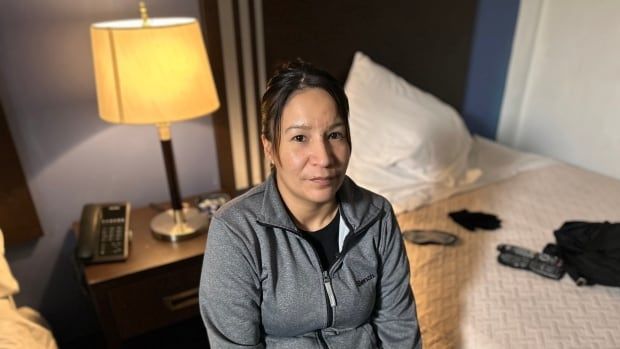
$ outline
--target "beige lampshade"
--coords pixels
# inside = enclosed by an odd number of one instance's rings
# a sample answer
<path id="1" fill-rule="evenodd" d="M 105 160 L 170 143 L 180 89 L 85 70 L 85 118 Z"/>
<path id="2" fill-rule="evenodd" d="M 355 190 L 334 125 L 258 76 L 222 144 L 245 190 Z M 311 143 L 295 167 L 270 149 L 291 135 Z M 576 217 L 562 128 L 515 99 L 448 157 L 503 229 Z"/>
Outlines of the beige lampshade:
<path id="1" fill-rule="evenodd" d="M 145 27 L 141 19 L 96 23 L 91 26 L 91 35 L 98 104 L 100 117 L 110 123 L 141 124 L 166 123 L 194 118 L 213 112 L 219 108 L 219 101 L 200 28 L 196 20 L 192 18 L 151 18 Z"/>

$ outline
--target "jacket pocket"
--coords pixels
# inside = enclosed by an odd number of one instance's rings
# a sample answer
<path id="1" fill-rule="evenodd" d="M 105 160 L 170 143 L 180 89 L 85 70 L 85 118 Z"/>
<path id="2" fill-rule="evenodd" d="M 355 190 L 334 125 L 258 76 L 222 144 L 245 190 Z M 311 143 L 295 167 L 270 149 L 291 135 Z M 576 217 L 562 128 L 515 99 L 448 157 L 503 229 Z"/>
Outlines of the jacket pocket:
<path id="1" fill-rule="evenodd" d="M 369 344 L 370 342 L 372 348 L 374 349 L 378 348 L 378 343 L 376 336 L 372 327 L 369 323 L 367 323 L 361 326 L 362 330 L 364 331 L 369 338 Z"/>

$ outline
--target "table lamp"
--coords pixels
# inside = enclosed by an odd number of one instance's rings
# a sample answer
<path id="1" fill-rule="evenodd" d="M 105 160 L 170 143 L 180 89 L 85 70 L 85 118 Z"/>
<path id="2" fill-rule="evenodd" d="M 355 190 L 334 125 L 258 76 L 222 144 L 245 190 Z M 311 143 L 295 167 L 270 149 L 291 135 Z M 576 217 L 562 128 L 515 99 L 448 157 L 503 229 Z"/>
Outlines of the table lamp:
<path id="1" fill-rule="evenodd" d="M 181 200 L 172 147 L 170 126 L 172 122 L 196 118 L 213 112 L 219 108 L 219 101 L 199 24 L 194 18 L 149 18 L 143 1 L 140 5 L 141 18 L 95 23 L 90 27 L 99 114 L 102 119 L 108 122 L 123 124 L 154 124 L 158 128 L 166 171 L 171 200 L 171 208 L 153 218 L 150 225 L 154 236 L 165 240 L 174 241 L 188 238 L 204 231 L 208 224 L 208 216 L 202 214 L 195 208 L 184 206 Z"/>

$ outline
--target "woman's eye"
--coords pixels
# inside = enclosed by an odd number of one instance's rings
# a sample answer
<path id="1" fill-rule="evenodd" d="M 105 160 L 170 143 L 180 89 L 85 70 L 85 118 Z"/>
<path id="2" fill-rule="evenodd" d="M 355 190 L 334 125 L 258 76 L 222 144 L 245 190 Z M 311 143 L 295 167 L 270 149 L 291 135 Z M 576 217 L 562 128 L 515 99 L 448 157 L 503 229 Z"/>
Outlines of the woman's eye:
<path id="1" fill-rule="evenodd" d="M 298 142 L 304 142 L 306 139 L 307 138 L 303 135 L 297 135 L 293 137 L 292 140 Z"/>
<path id="2" fill-rule="evenodd" d="M 341 132 L 333 132 L 329 134 L 328 138 L 331 139 L 343 139 L 345 138 L 343 133 Z"/>

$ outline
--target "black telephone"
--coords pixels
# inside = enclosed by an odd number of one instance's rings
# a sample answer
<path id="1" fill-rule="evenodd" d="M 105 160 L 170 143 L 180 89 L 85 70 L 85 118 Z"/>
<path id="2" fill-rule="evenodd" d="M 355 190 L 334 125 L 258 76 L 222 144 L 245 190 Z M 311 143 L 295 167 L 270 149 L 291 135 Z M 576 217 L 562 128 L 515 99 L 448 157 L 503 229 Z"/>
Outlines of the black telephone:
<path id="1" fill-rule="evenodd" d="M 126 202 L 124 203 L 100 204 L 88 204 L 83 207 L 79 231 L 77 251 L 77 257 L 85 263 L 94 263 L 126 260 L 128 256 L 130 234 L 129 225 L 130 204 Z"/>

